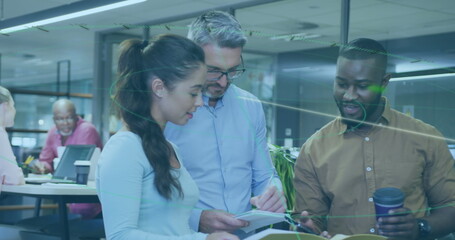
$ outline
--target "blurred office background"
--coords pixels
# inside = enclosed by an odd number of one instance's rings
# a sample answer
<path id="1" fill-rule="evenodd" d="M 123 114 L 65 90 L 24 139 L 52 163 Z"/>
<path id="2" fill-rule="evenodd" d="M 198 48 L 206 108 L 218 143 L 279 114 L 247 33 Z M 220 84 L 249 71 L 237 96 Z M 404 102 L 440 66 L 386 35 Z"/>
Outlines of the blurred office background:
<path id="1" fill-rule="evenodd" d="M 129 6 L 10 33 L 0 33 L 0 85 L 10 89 L 16 103 L 17 114 L 15 128 L 7 129 L 20 163 L 29 154 L 37 156 L 45 140 L 47 130 L 53 125 L 51 105 L 57 98 L 69 98 L 76 103 L 78 114 L 95 124 L 105 142 L 120 126 L 111 109 L 111 85 L 116 79 L 116 63 L 119 52 L 119 42 L 129 38 L 148 38 L 163 33 L 173 33 L 186 36 L 189 23 L 196 17 L 209 10 L 215 9 L 232 12 L 242 25 L 249 40 L 244 50 L 243 56 L 247 71 L 235 84 L 251 92 L 261 100 L 266 114 L 269 142 L 280 146 L 299 147 L 317 130 L 334 118 L 338 112 L 332 96 L 332 87 L 338 50 L 343 43 L 360 37 L 372 38 L 380 41 L 390 53 L 388 70 L 394 75 L 385 94 L 393 107 L 435 126 L 443 133 L 455 153 L 455 1 L 450 0 L 225 0 L 148 0 Z M 78 4 L 90 2 L 122 2 L 122 0 L 0 0 L 0 24 L 12 19 L 24 22 L 43 10 L 52 15 L 53 10 L 70 11 Z M 7 210 L 0 214 L 0 223 L 11 223 L 26 216 L 32 216 L 34 199 L 23 199 L 20 216 L 13 215 Z M 15 199 L 2 199 L 2 204 L 18 204 Z"/>
<path id="2" fill-rule="evenodd" d="M 53 125 L 51 105 L 56 99 L 68 97 L 76 103 L 78 114 L 95 124 L 105 142 L 120 124 L 111 111 L 110 88 L 115 79 L 116 65 L 120 42 L 125 39 L 150 37 L 163 33 L 186 35 L 188 25 L 195 17 L 208 10 L 217 9 L 232 12 L 242 25 L 249 39 L 243 54 L 247 71 L 235 84 L 253 93 L 261 99 L 266 113 L 269 143 L 299 147 L 318 129 L 331 120 L 338 112 L 332 96 L 332 83 L 334 78 L 337 53 L 342 41 L 363 37 L 380 40 L 390 53 L 389 68 L 394 77 L 385 94 L 393 107 L 435 126 L 448 138 L 448 144 L 455 144 L 455 128 L 453 122 L 455 111 L 455 2 L 451 0 L 276 0 L 148 0 L 129 6 L 20 31 L 0 35 L 0 84 L 10 89 L 16 102 L 17 114 L 15 127 L 8 130 L 19 155 L 37 154 L 44 143 L 47 130 Z M 37 12 L 54 8 L 64 8 L 82 1 L 68 0 L 0 0 L 1 5 L 0 18 L 4 20 L 15 18 L 26 18 Z M 349 25 L 341 24 L 349 16 Z"/>

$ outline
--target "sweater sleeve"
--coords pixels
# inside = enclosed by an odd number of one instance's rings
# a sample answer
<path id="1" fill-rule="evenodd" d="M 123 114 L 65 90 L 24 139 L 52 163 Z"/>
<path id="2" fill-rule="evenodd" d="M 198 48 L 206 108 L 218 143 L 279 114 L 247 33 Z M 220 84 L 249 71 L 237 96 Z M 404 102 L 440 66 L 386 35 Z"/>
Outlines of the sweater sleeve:
<path id="1" fill-rule="evenodd" d="M 1 183 L 5 184 L 14 185 L 24 184 L 24 179 L 22 169 L 18 167 L 15 156 L 14 155 L 6 132 L 4 129 L 0 129 L 0 179 Z"/>
<path id="2" fill-rule="evenodd" d="M 145 157 L 139 140 L 131 136 L 124 135 L 119 138 L 111 139 L 103 151 L 97 170 L 97 190 L 102 205 L 105 228 L 107 239 L 115 240 L 124 239 L 147 240 L 201 240 L 206 239 L 206 234 L 200 233 L 194 233 L 182 236 L 169 236 L 152 233 L 142 230 L 138 226 L 139 214 L 141 205 L 142 191 L 142 181 L 146 171 L 148 162 L 139 160 Z M 166 214 L 164 211 L 155 215 Z"/>

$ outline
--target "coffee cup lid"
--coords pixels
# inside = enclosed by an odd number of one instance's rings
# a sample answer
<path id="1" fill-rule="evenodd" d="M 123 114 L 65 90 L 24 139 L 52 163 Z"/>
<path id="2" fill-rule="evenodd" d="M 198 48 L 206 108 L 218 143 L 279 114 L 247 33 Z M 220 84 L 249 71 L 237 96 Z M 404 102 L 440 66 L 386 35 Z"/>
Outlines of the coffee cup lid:
<path id="1" fill-rule="evenodd" d="M 86 160 L 76 160 L 74 163 L 75 166 L 90 166 L 91 164 L 91 162 Z"/>
<path id="2" fill-rule="evenodd" d="M 374 192 L 373 197 L 375 203 L 386 204 L 398 204 L 403 203 L 404 199 L 404 194 L 400 189 L 391 187 L 386 187 L 388 188 L 382 188 L 378 189 Z"/>

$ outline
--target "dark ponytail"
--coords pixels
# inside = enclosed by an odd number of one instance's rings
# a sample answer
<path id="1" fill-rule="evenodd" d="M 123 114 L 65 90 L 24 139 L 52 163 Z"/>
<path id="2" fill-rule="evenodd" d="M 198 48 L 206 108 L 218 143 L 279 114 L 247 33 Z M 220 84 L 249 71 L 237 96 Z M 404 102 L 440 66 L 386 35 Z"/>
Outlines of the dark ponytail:
<path id="1" fill-rule="evenodd" d="M 127 40 L 121 43 L 121 52 L 118 64 L 119 79 L 116 85 L 116 92 L 114 98 L 119 114 L 130 130 L 141 138 L 144 151 L 155 173 L 154 184 L 160 195 L 167 199 L 171 199 L 173 187 L 178 191 L 180 197 L 183 197 L 182 189 L 178 180 L 171 175 L 171 170 L 170 159 L 172 149 L 166 140 L 162 130 L 158 124 L 151 115 L 152 98 L 151 89 L 148 85 L 148 79 L 156 77 L 161 79 L 169 90 L 173 89 L 175 84 L 194 72 L 204 63 L 204 54 L 202 49 L 194 43 L 183 37 L 176 35 L 161 35 L 153 42 L 146 47 L 141 40 Z"/>

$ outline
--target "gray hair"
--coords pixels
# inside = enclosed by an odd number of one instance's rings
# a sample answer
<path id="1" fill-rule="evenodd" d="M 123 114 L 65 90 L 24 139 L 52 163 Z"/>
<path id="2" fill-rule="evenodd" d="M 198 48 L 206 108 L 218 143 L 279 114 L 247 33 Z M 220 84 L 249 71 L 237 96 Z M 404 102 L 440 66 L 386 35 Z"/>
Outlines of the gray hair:
<path id="1" fill-rule="evenodd" d="M 5 102 L 9 102 L 11 98 L 11 95 L 9 91 L 7 91 L 9 90 L 1 86 L 0 87 L 0 104 L 4 103 Z"/>
<path id="2" fill-rule="evenodd" d="M 215 44 L 220 47 L 236 48 L 240 47 L 243 48 L 246 43 L 247 39 L 238 21 L 231 15 L 225 12 L 219 11 L 210 11 L 200 16 L 191 23 L 187 37 L 192 40 L 200 46 L 204 46 L 208 44 Z"/>

